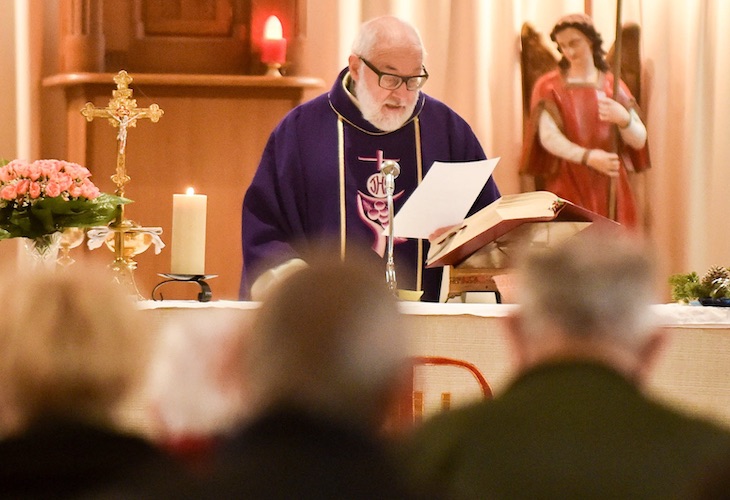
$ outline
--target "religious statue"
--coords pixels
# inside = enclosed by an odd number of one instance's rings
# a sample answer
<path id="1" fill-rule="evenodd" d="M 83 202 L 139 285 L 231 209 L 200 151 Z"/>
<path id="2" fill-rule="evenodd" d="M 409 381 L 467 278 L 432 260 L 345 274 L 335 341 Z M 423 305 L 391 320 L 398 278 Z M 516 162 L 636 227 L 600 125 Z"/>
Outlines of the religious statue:
<path id="1" fill-rule="evenodd" d="M 596 30 L 590 17 L 584 14 L 572 14 L 559 19 L 549 37 L 556 43 L 562 58 L 557 62 L 548 49 L 541 45 L 535 32 L 527 24 L 523 29 L 523 87 L 525 111 L 525 133 L 520 173 L 523 177 L 523 190 L 544 189 L 583 207 L 632 228 L 640 226 L 640 215 L 630 176 L 650 168 L 646 131 L 634 94 L 638 96 L 639 72 L 634 69 L 638 63 L 638 31 L 632 28 L 626 50 L 619 45 L 624 36 L 618 37 L 614 54 L 629 53 L 624 59 L 631 70 L 625 71 L 634 86 L 633 90 L 621 78 L 622 70 L 611 70 L 602 47 L 602 38 Z"/>

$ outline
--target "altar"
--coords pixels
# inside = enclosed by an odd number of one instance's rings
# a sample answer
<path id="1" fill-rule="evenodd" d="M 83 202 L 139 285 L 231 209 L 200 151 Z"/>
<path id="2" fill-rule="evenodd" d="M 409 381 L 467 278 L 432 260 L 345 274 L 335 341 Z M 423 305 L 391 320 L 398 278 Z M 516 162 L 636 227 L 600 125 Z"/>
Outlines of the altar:
<path id="1" fill-rule="evenodd" d="M 669 340 L 650 378 L 647 389 L 654 396 L 688 412 L 706 416 L 730 427 L 730 309 L 672 304 L 658 304 L 653 307 L 662 326 L 669 334 Z M 494 394 L 498 394 L 509 381 L 512 374 L 507 343 L 503 333 L 503 318 L 518 306 L 505 304 L 482 304 L 401 302 L 400 307 L 405 317 L 413 355 L 439 356 L 455 358 L 475 365 L 486 378 Z M 153 333 L 171 324 L 205 324 L 208 318 L 210 323 L 233 314 L 245 322 L 253 319 L 259 304 L 254 302 L 218 301 L 203 303 L 191 301 L 140 301 L 139 306 Z M 429 412 L 439 405 L 439 395 L 448 392 L 457 405 L 482 397 L 478 386 L 457 373 L 435 371 L 430 375 L 426 372 L 417 383 L 430 385 L 427 392 L 436 394 L 426 404 Z"/>

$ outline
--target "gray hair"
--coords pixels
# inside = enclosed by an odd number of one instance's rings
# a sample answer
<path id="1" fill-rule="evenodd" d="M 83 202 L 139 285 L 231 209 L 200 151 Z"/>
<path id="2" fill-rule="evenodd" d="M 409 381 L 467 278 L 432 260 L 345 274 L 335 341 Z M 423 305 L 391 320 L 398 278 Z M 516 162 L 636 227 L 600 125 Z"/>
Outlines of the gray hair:
<path id="1" fill-rule="evenodd" d="M 640 346 L 656 324 L 650 307 L 655 298 L 652 263 L 645 247 L 634 237 L 622 231 L 600 231 L 593 227 L 578 234 L 557 247 L 529 254 L 524 260 L 521 267 L 522 282 L 521 299 L 525 330 L 529 334 L 538 335 L 549 323 L 560 327 L 566 334 L 577 337 L 603 336 L 629 348 Z"/>
<path id="2" fill-rule="evenodd" d="M 108 269 L 87 264 L 84 272 L 60 268 L 54 272 L 33 271 L 28 273 L 3 268 L 0 301 L 3 305 L 3 327 L 0 331 L 0 376 L 6 396 L 17 410 L 20 424 L 27 425 L 48 414 L 104 425 L 115 425 L 120 403 L 142 384 L 149 357 L 150 335 L 143 326 L 139 311 L 131 298 L 121 285 L 114 283 Z"/>
<path id="3" fill-rule="evenodd" d="M 252 336 L 244 352 L 243 370 L 251 389 L 250 397 L 254 412 L 278 405 L 285 405 L 367 426 L 373 425 L 380 415 L 385 399 L 403 372 L 408 336 L 402 325 L 395 299 L 387 290 L 382 263 L 377 267 L 369 261 L 378 255 L 368 250 L 371 256 L 361 255 L 344 264 L 336 254 L 325 254 L 306 259 L 310 266 L 293 274 L 268 295 L 254 324 Z"/>
<path id="4" fill-rule="evenodd" d="M 366 58 L 371 57 L 375 50 L 388 48 L 413 46 L 420 50 L 424 58 L 425 52 L 420 34 L 414 26 L 399 18 L 392 16 L 382 16 L 363 23 L 352 45 L 352 53 Z"/>

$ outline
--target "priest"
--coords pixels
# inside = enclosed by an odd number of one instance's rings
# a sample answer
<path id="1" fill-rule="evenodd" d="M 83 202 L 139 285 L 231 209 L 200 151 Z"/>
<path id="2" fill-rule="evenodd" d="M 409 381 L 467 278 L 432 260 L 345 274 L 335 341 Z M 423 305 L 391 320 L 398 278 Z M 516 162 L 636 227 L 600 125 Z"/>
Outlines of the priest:
<path id="1" fill-rule="evenodd" d="M 306 256 L 312 245 L 323 241 L 339 246 L 339 257 L 347 259 L 349 246 L 368 246 L 382 257 L 387 248 L 386 231 L 389 222 L 384 176 L 379 170 L 383 160 L 395 160 L 400 166 L 393 197 L 396 212 L 416 188 L 434 161 L 453 162 L 485 159 L 485 153 L 467 122 L 443 103 L 421 92 L 429 76 L 423 62 L 425 53 L 420 36 L 413 26 L 395 17 L 385 16 L 366 22 L 356 37 L 346 68 L 342 70 L 329 92 L 295 108 L 283 119 L 270 136 L 257 171 L 244 199 L 242 217 L 243 272 L 240 295 L 241 300 L 260 300 L 271 286 L 294 270 L 306 265 Z M 422 301 L 438 301 L 441 269 L 425 269 L 428 241 L 413 239 L 396 239 L 393 249 L 398 288 L 423 292 Z M 468 214 L 474 213 L 499 197 L 498 188 L 490 177 Z"/>

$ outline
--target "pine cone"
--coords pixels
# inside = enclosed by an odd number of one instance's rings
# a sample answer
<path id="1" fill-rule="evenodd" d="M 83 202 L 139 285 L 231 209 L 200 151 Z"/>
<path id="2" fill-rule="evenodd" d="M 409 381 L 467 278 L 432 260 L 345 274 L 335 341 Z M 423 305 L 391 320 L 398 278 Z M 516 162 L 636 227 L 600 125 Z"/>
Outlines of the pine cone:
<path id="1" fill-rule="evenodd" d="M 730 271 L 726 268 L 722 266 L 712 266 L 703 277 L 701 283 L 703 287 L 709 291 L 711 297 L 716 298 L 726 297 L 730 292 Z"/>
<path id="2" fill-rule="evenodd" d="M 730 272 L 725 267 L 721 266 L 712 266 L 705 274 L 702 279 L 702 285 L 709 286 L 716 282 L 714 280 L 725 280 L 730 279 Z"/>

